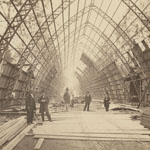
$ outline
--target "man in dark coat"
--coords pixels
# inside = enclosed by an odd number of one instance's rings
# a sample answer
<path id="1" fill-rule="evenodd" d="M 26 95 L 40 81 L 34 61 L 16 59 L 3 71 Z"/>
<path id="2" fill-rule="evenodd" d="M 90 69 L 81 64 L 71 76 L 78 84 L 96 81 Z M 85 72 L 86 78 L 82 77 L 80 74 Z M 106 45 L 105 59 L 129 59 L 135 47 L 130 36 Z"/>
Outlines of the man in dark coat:
<path id="1" fill-rule="evenodd" d="M 84 111 L 86 111 L 86 108 L 88 112 L 89 110 L 90 104 L 92 100 L 92 98 L 89 92 L 88 91 L 85 97 L 85 104 Z"/>
<path id="2" fill-rule="evenodd" d="M 40 112 L 42 117 L 42 121 L 44 121 L 44 112 L 46 112 L 47 117 L 49 121 L 52 121 L 51 118 L 48 107 L 49 99 L 46 95 L 45 91 L 42 91 L 42 94 L 38 101 L 40 104 Z"/>
<path id="3" fill-rule="evenodd" d="M 65 103 L 66 111 L 68 111 L 68 108 L 70 104 L 70 96 L 69 89 L 67 87 L 63 97 Z"/>
<path id="4" fill-rule="evenodd" d="M 106 111 L 109 111 L 110 98 L 108 93 L 107 91 L 104 99 L 104 106 Z"/>
<path id="5" fill-rule="evenodd" d="M 26 94 L 26 104 L 27 118 L 27 124 L 29 124 L 33 123 L 34 111 L 36 111 L 36 107 L 35 102 L 33 95 L 30 91 L 27 91 Z"/>

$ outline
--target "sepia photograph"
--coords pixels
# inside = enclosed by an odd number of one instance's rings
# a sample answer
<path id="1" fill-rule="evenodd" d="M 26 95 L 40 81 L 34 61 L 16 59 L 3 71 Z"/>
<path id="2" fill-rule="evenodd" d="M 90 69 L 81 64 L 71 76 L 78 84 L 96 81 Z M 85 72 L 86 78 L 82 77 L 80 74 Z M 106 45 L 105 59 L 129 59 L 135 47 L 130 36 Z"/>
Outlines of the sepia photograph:
<path id="1" fill-rule="evenodd" d="M 150 150 L 150 0 L 0 0 L 0 150 Z"/>

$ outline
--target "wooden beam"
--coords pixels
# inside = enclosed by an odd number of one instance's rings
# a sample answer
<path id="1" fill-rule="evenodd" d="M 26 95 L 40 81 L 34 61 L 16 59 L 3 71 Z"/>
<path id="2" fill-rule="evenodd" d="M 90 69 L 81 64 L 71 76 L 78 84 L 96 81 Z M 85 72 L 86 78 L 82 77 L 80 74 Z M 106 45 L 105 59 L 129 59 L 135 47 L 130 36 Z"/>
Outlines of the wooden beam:
<path id="1" fill-rule="evenodd" d="M 35 135 L 34 138 L 43 138 L 53 140 L 80 140 L 95 141 L 137 141 L 141 142 L 142 140 L 142 142 L 146 141 L 144 142 L 148 141 L 149 143 L 150 139 L 148 135 L 146 136 L 148 137 L 142 136 L 139 137 L 138 135 L 136 138 L 125 136 L 127 137 L 121 137 L 121 138 L 119 137 L 115 138 L 117 137 L 113 137 L 109 135 L 106 137 L 92 137 L 88 136 L 90 137 L 86 136 L 58 136 L 52 135 L 54 136 L 50 135 Z"/>
<path id="2" fill-rule="evenodd" d="M 26 128 L 19 134 L 7 145 L 2 149 L 4 150 L 13 150 L 16 145 L 20 142 L 29 131 L 33 128 L 35 124 L 32 124 L 30 125 Z"/>
<path id="3" fill-rule="evenodd" d="M 40 140 L 39 138 L 34 148 L 34 150 L 39 150 L 41 147 L 44 141 L 44 138 L 40 138 Z"/>

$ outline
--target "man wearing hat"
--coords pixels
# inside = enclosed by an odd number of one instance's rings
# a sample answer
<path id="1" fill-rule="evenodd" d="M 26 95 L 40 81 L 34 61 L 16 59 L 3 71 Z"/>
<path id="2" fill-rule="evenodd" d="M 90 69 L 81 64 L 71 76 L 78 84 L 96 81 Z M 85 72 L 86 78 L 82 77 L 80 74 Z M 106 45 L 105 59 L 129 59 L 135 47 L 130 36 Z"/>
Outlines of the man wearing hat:
<path id="1" fill-rule="evenodd" d="M 42 117 L 42 121 L 45 121 L 44 116 L 44 112 L 46 112 L 47 117 L 49 121 L 52 121 L 51 118 L 48 107 L 49 99 L 46 95 L 45 91 L 43 89 L 42 94 L 38 101 L 40 104 L 40 112 Z"/>
<path id="2" fill-rule="evenodd" d="M 110 99 L 109 94 L 106 90 L 104 101 L 104 106 L 106 111 L 108 112 L 109 111 Z"/>
<path id="3" fill-rule="evenodd" d="M 27 118 L 27 124 L 29 124 L 33 123 L 33 120 L 34 114 L 36 110 L 36 106 L 35 102 L 34 97 L 31 90 L 29 91 L 28 89 L 26 92 L 26 100 L 25 105 L 26 103 Z"/>
<path id="4" fill-rule="evenodd" d="M 89 110 L 90 104 L 92 100 L 92 98 L 88 90 L 87 93 L 85 96 L 85 102 L 84 111 L 86 111 L 86 108 L 88 112 Z"/>
<path id="5" fill-rule="evenodd" d="M 67 87 L 63 97 L 65 103 L 66 111 L 68 111 L 68 109 L 70 102 L 70 96 L 69 89 Z"/>

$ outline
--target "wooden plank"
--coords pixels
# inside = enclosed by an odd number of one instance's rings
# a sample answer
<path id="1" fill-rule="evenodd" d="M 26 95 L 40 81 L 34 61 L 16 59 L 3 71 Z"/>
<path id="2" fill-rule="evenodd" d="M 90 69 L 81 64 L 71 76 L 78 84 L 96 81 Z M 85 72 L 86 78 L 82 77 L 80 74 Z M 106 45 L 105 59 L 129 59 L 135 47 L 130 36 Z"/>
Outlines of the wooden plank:
<path id="1" fill-rule="evenodd" d="M 44 138 L 40 138 L 40 140 L 39 138 L 34 148 L 34 150 L 39 150 L 41 147 L 44 141 Z"/>
<path id="2" fill-rule="evenodd" d="M 27 124 L 25 122 L 13 135 L 8 138 L 8 142 L 9 141 L 11 140 L 23 130 L 27 127 Z"/>
<path id="3" fill-rule="evenodd" d="M 10 128 L 9 129 L 7 133 L 6 132 L 6 136 L 5 134 L 4 137 L 0 139 L 0 146 L 1 146 L 8 141 L 8 139 L 16 133 L 19 129 L 20 128 L 21 128 L 26 121 L 21 119 L 21 120 L 18 121 L 15 125 Z"/>
<path id="4" fill-rule="evenodd" d="M 116 138 L 106 137 L 108 138 L 103 137 L 99 138 L 101 137 L 72 137 L 74 136 L 70 137 L 58 136 L 49 136 L 41 135 L 39 136 L 35 135 L 34 138 L 41 138 L 55 140 L 80 140 L 95 141 L 129 141 L 144 142 L 150 142 L 150 138 L 148 139 L 149 138 L 144 139 L 146 138 L 133 138 L 135 139 L 131 138 Z"/>
<path id="5" fill-rule="evenodd" d="M 9 111 L 11 112 L 7 111 L 9 112 L 5 111 L 7 112 L 0 112 L 0 115 L 10 115 L 14 116 L 12 115 L 25 116 L 26 114 L 26 112 L 13 112 Z"/>
<path id="6" fill-rule="evenodd" d="M 7 124 L 5 128 L 5 125 L 3 129 L 2 127 L 3 132 L 2 130 L 1 133 L 0 138 L 1 138 L 11 131 L 13 126 L 18 123 L 19 119 L 15 119 L 14 121 L 9 124 Z"/>
<path id="7" fill-rule="evenodd" d="M 81 134 L 90 135 L 94 135 L 109 134 L 116 134 L 120 135 L 118 134 L 126 135 L 124 134 L 129 135 L 150 135 L 150 131 L 145 129 L 144 131 L 142 130 L 114 130 L 116 129 L 112 130 L 108 130 L 110 129 L 106 130 L 105 129 L 103 130 L 104 129 L 97 131 L 99 132 L 69 132 L 71 133 L 67 132 L 66 133 L 58 132 L 60 133 L 54 132 L 49 133 L 48 131 L 42 131 L 40 128 L 39 130 L 32 132 L 36 135 L 42 135 L 40 134 L 49 135 L 55 135 L 55 134 L 57 135 L 61 134 L 59 135 L 63 134 L 61 135 L 70 134 L 68 135 L 72 134 L 72 135 L 76 134 L 81 135 Z"/>
<path id="8" fill-rule="evenodd" d="M 127 138 L 132 139 L 149 139 L 150 141 L 150 136 L 148 135 L 131 134 L 108 134 L 110 133 L 106 134 L 87 134 L 81 133 L 83 134 L 79 134 L 73 133 L 75 134 L 69 133 L 71 134 L 61 133 L 57 133 L 53 134 L 48 134 L 50 135 L 46 134 L 48 135 L 44 134 L 37 134 L 35 135 L 41 137 L 44 135 L 44 136 L 48 136 L 63 137 L 84 137 L 89 138 L 87 137 L 92 138 L 119 138 L 126 139 L 124 138 L 129 139 Z"/>
<path id="9" fill-rule="evenodd" d="M 5 123 L 1 126 L 0 127 L 0 133 L 3 134 L 1 133 L 7 129 L 16 122 L 15 118 L 14 120 L 11 120 Z"/>
<path id="10" fill-rule="evenodd" d="M 32 124 L 30 125 L 26 128 L 18 135 L 11 141 L 10 142 L 10 143 L 6 145 L 3 149 L 4 150 L 13 150 L 14 148 L 24 137 L 34 126 L 36 124 Z"/>

